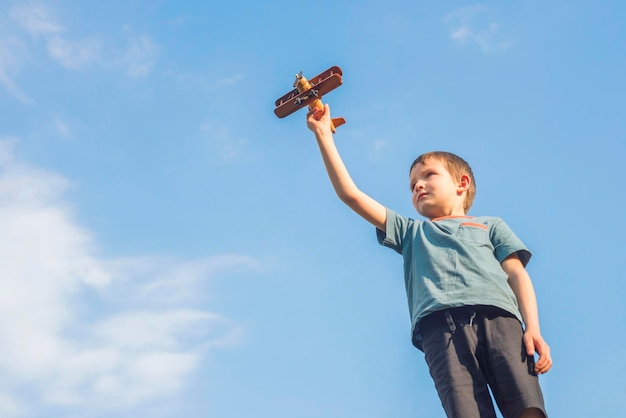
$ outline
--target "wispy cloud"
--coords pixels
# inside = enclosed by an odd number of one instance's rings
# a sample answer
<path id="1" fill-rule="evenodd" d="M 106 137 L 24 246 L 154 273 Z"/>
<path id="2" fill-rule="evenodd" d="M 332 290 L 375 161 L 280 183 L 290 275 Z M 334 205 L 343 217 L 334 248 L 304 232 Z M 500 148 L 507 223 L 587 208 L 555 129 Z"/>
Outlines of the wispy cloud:
<path id="1" fill-rule="evenodd" d="M 4 394 L 0 393 L 0 416 L 7 417 L 12 417 L 23 416 L 25 411 L 16 400 L 11 397 Z"/>
<path id="2" fill-rule="evenodd" d="M 387 156 L 390 150 L 389 143 L 388 139 L 381 138 L 377 138 L 373 140 L 373 141 L 369 143 L 369 155 L 370 159 L 375 161 L 383 159 Z"/>
<path id="3" fill-rule="evenodd" d="M 240 72 L 225 76 L 222 74 L 211 73 L 211 71 L 194 72 L 186 71 L 180 71 L 171 69 L 164 72 L 167 77 L 187 88 L 195 90 L 200 89 L 210 91 L 221 91 L 241 85 L 245 80 L 245 75 Z"/>
<path id="4" fill-rule="evenodd" d="M 172 302 L 193 300 L 200 296 L 196 292 L 201 283 L 197 282 L 204 277 L 218 275 L 225 271 L 242 268 L 251 269 L 257 269 L 256 263 L 247 257 L 239 255 L 219 255 L 212 258 L 192 261 L 183 265 L 173 262 L 167 263 L 164 259 L 158 265 L 160 271 L 152 271 L 148 269 L 156 267 L 155 263 L 147 262 L 143 264 L 141 275 L 148 275 L 155 278 L 139 288 L 141 296 L 155 300 Z M 137 268 L 133 268 L 135 275 L 139 273 Z"/>
<path id="5" fill-rule="evenodd" d="M 215 85 L 216 88 L 220 88 L 233 86 L 238 84 L 239 83 L 243 80 L 243 74 L 239 73 L 237 73 L 228 77 L 224 77 L 216 80 Z"/>
<path id="6" fill-rule="evenodd" d="M 42 5 L 34 4 L 23 4 L 13 7 L 9 12 L 9 16 L 18 23 L 26 30 L 33 35 L 46 35 L 59 33 L 63 31 L 63 29 L 50 14 L 49 10 Z"/>
<path id="7" fill-rule="evenodd" d="M 62 120 L 58 118 L 56 118 L 54 122 L 54 127 L 56 131 L 61 137 L 65 138 L 69 138 L 71 135 L 71 131 L 68 125 Z"/>
<path id="8" fill-rule="evenodd" d="M 66 33 L 66 29 L 57 21 L 48 8 L 40 4 L 27 3 L 16 5 L 10 9 L 9 16 L 20 28 L 35 39 L 44 42 L 48 55 L 66 68 L 74 70 L 82 69 L 87 65 L 100 59 L 101 51 L 100 42 L 95 39 L 71 39 Z"/>
<path id="9" fill-rule="evenodd" d="M 137 77 L 144 76 L 150 73 L 158 58 L 160 48 L 152 41 L 150 37 L 146 35 L 130 38 L 129 44 L 124 55 L 124 60 L 126 64 L 126 70 L 128 75 L 132 77 Z"/>
<path id="10" fill-rule="evenodd" d="M 211 121 L 206 121 L 201 127 L 201 132 L 206 136 L 209 153 L 212 157 L 214 161 L 221 163 L 229 163 L 249 157 L 247 150 L 248 146 L 246 140 L 238 137 L 228 128 L 223 124 L 215 123 Z"/>
<path id="11" fill-rule="evenodd" d="M 0 84 L 8 94 L 24 104 L 31 104 L 35 102 L 18 86 L 15 80 L 15 76 L 18 71 L 19 65 L 19 61 L 17 57 L 18 51 L 22 51 L 24 49 L 22 43 L 13 39 L 0 40 Z"/>
<path id="12" fill-rule="evenodd" d="M 216 256 L 198 260 L 180 260 L 155 257 L 107 259 L 100 255 L 93 234 L 76 222 L 72 207 L 65 196 L 72 183 L 58 174 L 31 166 L 16 158 L 13 150 L 15 140 L 0 141 L 0 302 L 0 333 L 3 337 L 0 346 L 0 414 L 4 417 L 37 417 L 50 405 L 80 416 L 90 408 L 141 408 L 143 404 L 160 402 L 184 388 L 202 360 L 216 347 L 227 347 L 238 342 L 241 329 L 229 319 L 205 308 L 209 290 L 205 284 L 226 271 L 257 268 L 255 260 L 239 255 Z M 24 395 L 23 387 L 30 387 L 28 396 Z"/>
<path id="13" fill-rule="evenodd" d="M 24 62 L 20 58 L 25 55 L 36 56 L 38 46 L 42 46 L 46 56 L 65 68 L 74 71 L 84 70 L 97 65 L 123 71 L 130 77 L 143 77 L 151 73 L 158 60 L 161 48 L 146 34 L 127 37 L 129 43 L 125 46 L 105 48 L 105 40 L 99 36 L 87 35 L 72 35 L 70 30 L 59 22 L 50 7 L 42 4 L 28 3 L 18 3 L 8 11 L 8 18 L 0 42 L 0 86 L 9 94 L 21 102 L 30 104 L 34 101 L 21 89 L 16 81 L 20 66 Z"/>
<path id="14" fill-rule="evenodd" d="M 493 53 L 505 50 L 512 46 L 512 42 L 504 37 L 501 31 L 501 25 L 487 20 L 487 7 L 480 5 L 477 5 L 459 9 L 448 14 L 444 20 L 450 32 L 449 35 L 451 39 L 460 45 L 477 45 L 484 53 Z"/>
<path id="15" fill-rule="evenodd" d="M 71 40 L 57 36 L 47 38 L 47 50 L 50 57 L 54 59 L 67 69 L 78 70 L 83 68 L 90 64 L 100 60 L 101 53 L 100 43 L 97 39 Z"/>

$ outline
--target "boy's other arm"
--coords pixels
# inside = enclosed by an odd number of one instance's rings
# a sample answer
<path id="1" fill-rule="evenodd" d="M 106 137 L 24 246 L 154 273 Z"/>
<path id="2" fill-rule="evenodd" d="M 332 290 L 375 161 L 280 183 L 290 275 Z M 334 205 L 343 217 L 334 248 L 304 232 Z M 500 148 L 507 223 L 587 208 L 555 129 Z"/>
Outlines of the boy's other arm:
<path id="1" fill-rule="evenodd" d="M 386 210 L 384 206 L 360 190 L 352 180 L 347 169 L 344 164 L 334 142 L 330 126 L 331 120 L 329 107 L 326 103 L 324 109 L 314 109 L 307 114 L 307 124 L 309 128 L 315 135 L 323 160 L 324 164 L 332 185 L 336 193 L 341 200 L 359 215 L 379 229 L 385 232 L 386 214 Z"/>
<path id="2" fill-rule="evenodd" d="M 513 253 L 502 262 L 502 267 L 508 276 L 508 282 L 512 289 L 517 299 L 518 303 L 525 325 L 524 342 L 529 356 L 534 356 L 535 352 L 539 354 L 539 358 L 535 365 L 535 372 L 539 374 L 546 373 L 552 366 L 552 361 L 550 353 L 550 348 L 541 335 L 539 324 L 537 301 L 531 279 L 516 253 Z"/>

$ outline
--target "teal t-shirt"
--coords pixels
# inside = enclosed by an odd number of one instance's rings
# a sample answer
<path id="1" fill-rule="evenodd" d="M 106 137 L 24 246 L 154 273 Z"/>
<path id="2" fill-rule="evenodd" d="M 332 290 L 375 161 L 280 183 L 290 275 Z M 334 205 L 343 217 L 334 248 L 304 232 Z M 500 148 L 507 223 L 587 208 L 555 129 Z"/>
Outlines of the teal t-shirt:
<path id="1" fill-rule="evenodd" d="M 516 252 L 525 267 L 532 254 L 502 219 L 494 217 L 448 217 L 427 221 L 408 219 L 387 208 L 386 232 L 376 230 L 379 243 L 393 249 L 403 256 L 405 284 L 412 326 L 413 344 L 421 350 L 422 339 L 418 326 L 419 320 L 432 312 L 461 306 L 478 305 L 488 305 L 498 307 L 512 313 L 522 321 L 516 298 L 508 282 L 508 278 L 500 263 L 511 254 Z"/>

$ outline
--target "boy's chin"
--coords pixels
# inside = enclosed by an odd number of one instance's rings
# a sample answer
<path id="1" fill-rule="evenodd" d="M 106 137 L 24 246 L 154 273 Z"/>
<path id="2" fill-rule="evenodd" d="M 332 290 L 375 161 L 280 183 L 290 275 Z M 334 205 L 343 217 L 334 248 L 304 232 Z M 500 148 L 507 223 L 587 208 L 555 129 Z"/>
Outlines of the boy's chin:
<path id="1" fill-rule="evenodd" d="M 444 213 L 433 208 L 428 208 L 420 207 L 417 211 L 422 217 L 430 219 L 430 220 L 446 216 Z"/>
<path id="2" fill-rule="evenodd" d="M 418 214 L 425 218 L 432 219 L 439 217 L 440 217 L 438 214 L 432 211 L 424 210 L 417 210 Z"/>
<path id="3" fill-rule="evenodd" d="M 417 213 L 421 216 L 427 218 L 432 218 L 431 214 L 434 212 L 432 208 L 428 207 L 428 205 L 421 204 L 417 203 L 419 204 L 414 204 L 414 207 Z"/>

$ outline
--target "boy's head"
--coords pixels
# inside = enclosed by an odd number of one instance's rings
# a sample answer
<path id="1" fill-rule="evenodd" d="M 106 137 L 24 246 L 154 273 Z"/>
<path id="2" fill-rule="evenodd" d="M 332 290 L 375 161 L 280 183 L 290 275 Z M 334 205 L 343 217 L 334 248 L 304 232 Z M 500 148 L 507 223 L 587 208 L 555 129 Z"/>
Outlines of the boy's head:
<path id="1" fill-rule="evenodd" d="M 468 212 L 473 202 L 476 191 L 476 187 L 473 173 L 471 168 L 467 162 L 457 155 L 448 152 L 440 151 L 434 151 L 420 155 L 413 163 L 410 170 L 411 182 L 411 188 L 414 193 L 414 204 L 419 213 L 430 218 L 429 214 L 424 214 L 420 209 L 422 197 L 437 197 L 437 201 L 430 203 L 449 205 L 449 203 L 446 199 L 441 200 L 441 193 L 454 194 L 459 198 L 464 195 L 462 202 L 462 208 L 464 215 Z M 438 167 L 442 167 L 448 173 L 441 173 L 450 177 L 446 179 L 447 183 L 453 182 L 453 188 L 441 188 L 441 181 L 437 175 L 433 176 L 429 172 L 431 167 L 436 171 Z M 425 185 L 431 185 L 425 187 L 438 188 L 440 194 L 435 190 L 417 193 L 416 189 Z"/>

